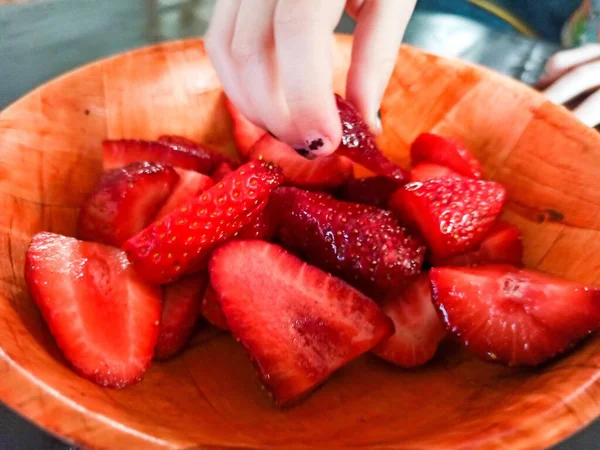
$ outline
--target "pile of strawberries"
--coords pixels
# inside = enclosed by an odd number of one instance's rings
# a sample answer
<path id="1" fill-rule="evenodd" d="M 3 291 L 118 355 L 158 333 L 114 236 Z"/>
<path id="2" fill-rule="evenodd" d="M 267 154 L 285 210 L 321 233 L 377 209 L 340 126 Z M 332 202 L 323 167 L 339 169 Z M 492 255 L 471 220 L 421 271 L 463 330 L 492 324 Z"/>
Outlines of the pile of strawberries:
<path id="1" fill-rule="evenodd" d="M 35 235 L 27 253 L 25 273 L 29 288 L 64 356 L 77 372 L 103 386 L 122 387 L 139 380 L 153 359 L 168 359 L 183 349 L 201 316 L 221 330 L 228 330 L 246 348 L 262 380 L 279 405 L 290 403 L 311 391 L 336 370 L 367 351 L 406 369 L 421 365 L 433 358 L 441 341 L 449 336 L 481 357 L 512 365 L 537 365 L 566 350 L 600 326 L 600 291 L 521 268 L 523 248 L 518 228 L 498 220 L 505 201 L 505 189 L 497 183 L 483 180 L 480 166 L 467 149 L 451 139 L 423 133 L 411 147 L 412 170 L 406 172 L 384 156 L 354 107 L 337 97 L 344 137 L 335 155 L 310 161 L 246 120 L 229 104 L 239 155 L 248 162 L 240 165 L 184 137 L 160 136 L 157 141 L 115 140 L 103 142 L 105 173 L 81 208 L 78 239 L 45 232 Z M 353 175 L 353 161 L 373 171 L 377 176 L 355 180 Z"/>

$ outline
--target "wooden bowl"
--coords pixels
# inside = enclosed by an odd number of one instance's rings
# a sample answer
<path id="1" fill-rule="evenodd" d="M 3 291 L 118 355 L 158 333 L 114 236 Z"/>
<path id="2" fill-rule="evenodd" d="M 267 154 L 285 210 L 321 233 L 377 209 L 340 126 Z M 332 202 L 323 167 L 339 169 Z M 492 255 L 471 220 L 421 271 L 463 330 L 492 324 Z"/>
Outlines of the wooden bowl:
<path id="1" fill-rule="evenodd" d="M 182 134 L 234 154 L 230 121 L 224 105 L 223 93 L 200 40 L 170 43 L 142 49 L 86 66 L 36 89 L 0 114 L 0 204 L 2 208 L 0 235 L 0 396 L 5 403 L 47 430 L 77 444 L 97 448 L 371 448 L 497 448 L 526 449 L 547 447 L 590 422 L 600 413 L 600 337 L 591 338 L 566 357 L 535 370 L 511 369 L 482 361 L 453 346 L 444 347 L 433 362 L 420 369 L 406 372 L 367 355 L 344 367 L 307 400 L 292 409 L 278 410 L 263 391 L 243 350 L 227 333 L 208 339 L 196 338 L 182 355 L 167 363 L 155 363 L 140 384 L 121 390 L 103 389 L 79 377 L 66 365 L 29 296 L 23 278 L 24 255 L 32 234 L 45 229 L 73 236 L 79 204 L 101 173 L 100 141 L 105 138 L 154 138 L 163 133 Z M 382 107 L 384 133 L 380 142 L 392 159 L 406 165 L 408 144 L 421 132 L 429 130 L 460 137 L 483 162 L 487 175 L 505 185 L 511 198 L 504 216 L 523 230 L 527 265 L 579 282 L 598 285 L 600 278 L 600 135 L 578 122 L 567 110 L 550 104 L 543 96 L 514 81 L 484 69 L 441 58 L 403 47 Z M 352 40 L 339 36 L 335 50 L 336 90 L 343 93 Z"/>

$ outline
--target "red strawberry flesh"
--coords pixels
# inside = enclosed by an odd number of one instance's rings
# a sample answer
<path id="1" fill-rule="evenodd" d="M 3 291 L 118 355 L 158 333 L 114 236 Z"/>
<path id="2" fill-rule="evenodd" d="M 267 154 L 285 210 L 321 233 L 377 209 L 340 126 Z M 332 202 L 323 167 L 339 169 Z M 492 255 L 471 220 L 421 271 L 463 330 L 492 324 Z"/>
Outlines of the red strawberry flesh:
<path id="1" fill-rule="evenodd" d="M 338 109 L 342 123 L 342 138 L 341 143 L 336 152 L 337 154 L 345 156 L 379 175 L 386 176 L 395 180 L 400 183 L 408 181 L 408 173 L 390 160 L 381 152 L 377 145 L 374 137 L 370 131 L 368 126 L 353 105 L 336 94 L 336 100 Z"/>
<path id="2" fill-rule="evenodd" d="M 179 176 L 175 170 L 169 166 L 154 163 L 138 162 L 123 168 L 104 173 L 94 190 L 82 204 L 79 220 L 79 235 L 82 239 L 119 247 L 128 239 L 140 231 L 152 221 L 161 207 L 167 200 L 179 181 Z"/>
<path id="3" fill-rule="evenodd" d="M 100 385 L 119 388 L 139 381 L 151 362 L 158 334 L 161 310 L 160 289 L 145 284 L 128 263 L 125 253 L 118 249 L 100 244 L 85 242 L 51 233 L 43 232 L 34 236 L 26 255 L 25 277 L 31 294 L 64 356 L 78 373 Z"/>
<path id="4" fill-rule="evenodd" d="M 403 221 L 416 225 L 433 253 L 444 258 L 465 252 L 475 247 L 492 228 L 503 207 L 505 200 L 505 189 L 496 182 L 474 180 L 466 178 L 438 178 L 422 182 L 412 182 L 399 189 L 390 200 L 390 207 Z"/>
<path id="5" fill-rule="evenodd" d="M 168 164 L 183 169 L 196 171 L 202 173 L 209 174 L 214 167 L 214 161 L 211 155 L 188 151 L 177 146 L 171 146 L 162 142 L 138 140 L 123 139 L 121 140 L 107 140 L 103 141 L 103 155 L 104 169 L 109 170 L 123 167 L 133 163 L 142 161 Z"/>
<path id="6" fill-rule="evenodd" d="M 255 239 L 270 240 L 276 233 L 278 224 L 277 213 L 270 205 L 267 205 L 257 216 L 254 220 L 239 231 L 236 237 L 239 239 Z"/>
<path id="7" fill-rule="evenodd" d="M 155 216 L 156 220 L 160 218 L 176 209 L 181 207 L 193 199 L 197 197 L 203 192 L 212 186 L 214 183 L 212 179 L 206 175 L 193 171 L 181 169 L 175 169 L 179 175 L 179 180 L 177 184 L 174 188 L 171 194 Z"/>
<path id="8" fill-rule="evenodd" d="M 342 278 L 356 287 L 369 293 L 385 290 L 401 289 L 414 277 L 419 273 L 424 257 L 425 249 L 420 240 L 411 234 L 397 222 L 390 212 L 370 206 L 339 201 L 326 194 L 303 191 L 295 188 L 279 188 L 272 194 L 271 201 L 278 215 L 279 225 L 278 236 L 285 247 L 296 252 L 309 262 Z"/>
<path id="9" fill-rule="evenodd" d="M 177 135 L 161 135 L 158 139 L 159 142 L 166 144 L 175 149 L 193 154 L 203 159 L 211 159 L 211 167 L 209 172 L 202 172 L 205 173 L 209 173 L 215 170 L 222 162 L 226 162 L 232 166 L 236 166 L 234 162 L 225 156 L 221 154 L 216 150 L 185 137 Z"/>
<path id="10" fill-rule="evenodd" d="M 169 359 L 179 353 L 187 342 L 200 315 L 200 305 L 207 282 L 207 274 L 202 274 L 184 278 L 173 283 L 163 286 L 163 304 L 158 338 L 155 350 L 155 358 L 161 360 Z"/>
<path id="11" fill-rule="evenodd" d="M 431 280 L 434 301 L 449 331 L 469 349 L 481 357 L 511 365 L 538 365 L 567 350 L 578 341 L 600 327 L 600 290 L 561 280 L 542 273 L 506 265 L 490 265 L 470 268 L 435 268 L 431 270 Z"/>
<path id="12" fill-rule="evenodd" d="M 447 167 L 462 176 L 478 179 L 482 179 L 482 169 L 480 164 L 467 148 L 455 139 L 430 133 L 423 133 L 414 141 L 411 147 L 411 164 L 414 166 L 423 162 L 436 164 Z"/>
<path id="13" fill-rule="evenodd" d="M 429 274 L 422 274 L 401 293 L 390 296 L 384 300 L 381 306 L 382 310 L 394 323 L 395 331 L 392 336 L 378 344 L 373 350 L 376 355 L 390 362 L 402 367 L 409 368 L 419 366 L 424 364 L 433 358 L 440 343 L 446 335 L 445 329 L 432 302 Z"/>
<path id="14" fill-rule="evenodd" d="M 471 251 L 447 258 L 440 258 L 433 254 L 429 255 L 430 262 L 435 266 L 467 266 L 488 263 L 522 265 L 523 251 L 523 245 L 520 231 L 513 225 L 503 222 L 497 222 L 487 235 L 483 239 L 479 245 Z"/>
<path id="15" fill-rule="evenodd" d="M 282 168 L 287 184 L 312 190 L 325 190 L 337 188 L 353 175 L 353 165 L 348 159 L 335 155 L 309 160 L 301 156 L 292 148 L 268 134 L 266 134 L 250 149 L 249 158 L 253 160 L 263 160 L 272 162 Z"/>
<path id="16" fill-rule="evenodd" d="M 148 281 L 153 283 L 162 284 L 173 281 L 188 273 L 192 273 L 201 268 L 209 253 L 219 244 L 233 237 L 237 232 L 256 218 L 264 207 L 271 191 L 281 183 L 283 178 L 279 169 L 269 164 L 252 162 L 244 165 L 204 192 L 201 196 L 158 220 L 127 241 L 123 246 L 138 273 Z"/>
<path id="17" fill-rule="evenodd" d="M 364 296 L 341 280 L 303 262 L 276 245 L 256 240 L 231 242 L 216 250 L 210 261 L 210 277 L 233 335 L 244 345 L 256 367 L 263 382 L 280 405 L 291 403 L 319 385 L 333 372 L 371 348 L 392 332 L 392 325 L 372 300 Z"/>
<path id="18" fill-rule="evenodd" d="M 213 287 L 209 284 L 206 290 L 201 303 L 201 312 L 204 318 L 212 325 L 222 330 L 228 330 L 227 320 L 223 313 L 221 306 Z"/>
<path id="19" fill-rule="evenodd" d="M 418 163 L 410 172 L 410 181 L 426 181 L 431 179 L 447 177 L 459 177 L 459 175 L 448 167 L 430 163 Z"/>
<path id="20" fill-rule="evenodd" d="M 349 180 L 343 185 L 340 188 L 337 195 L 340 200 L 374 206 L 382 208 L 386 208 L 390 197 L 400 186 L 395 180 L 384 176 L 376 176 L 372 177 L 362 178 L 357 179 L 353 178 Z"/>
<path id="21" fill-rule="evenodd" d="M 211 175 L 214 182 L 218 182 L 222 180 L 223 178 L 234 170 L 231 164 L 227 162 L 222 162 L 216 167 L 215 171 Z"/>
<path id="22" fill-rule="evenodd" d="M 239 153 L 246 158 L 250 155 L 250 150 L 267 132 L 261 128 L 255 125 L 243 116 L 239 110 L 227 98 L 226 105 L 232 119 L 234 140 Z"/>

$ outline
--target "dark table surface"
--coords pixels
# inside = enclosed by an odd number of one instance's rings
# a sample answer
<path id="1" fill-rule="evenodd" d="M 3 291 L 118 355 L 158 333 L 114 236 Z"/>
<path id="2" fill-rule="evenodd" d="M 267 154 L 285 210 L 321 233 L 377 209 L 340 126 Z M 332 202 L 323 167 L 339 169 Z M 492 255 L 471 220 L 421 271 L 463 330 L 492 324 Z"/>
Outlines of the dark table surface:
<path id="1" fill-rule="evenodd" d="M 47 0 L 4 6 L 0 6 L 0 110 L 40 84 L 64 72 L 93 60 L 134 48 L 162 41 L 202 35 L 206 29 L 215 0 Z M 497 32 L 462 18 L 439 14 L 417 13 L 411 22 L 404 41 L 440 54 L 457 57 L 486 65 L 530 84 L 534 83 L 541 73 L 546 60 L 557 48 L 551 45 Z M 66 449 L 70 447 L 44 432 L 0 404 L 0 450 Z M 586 429 L 555 447 L 562 450 L 600 449 L 600 422 L 597 421 Z M 353 22 L 345 16 L 338 29 L 342 32 L 352 32 Z"/>

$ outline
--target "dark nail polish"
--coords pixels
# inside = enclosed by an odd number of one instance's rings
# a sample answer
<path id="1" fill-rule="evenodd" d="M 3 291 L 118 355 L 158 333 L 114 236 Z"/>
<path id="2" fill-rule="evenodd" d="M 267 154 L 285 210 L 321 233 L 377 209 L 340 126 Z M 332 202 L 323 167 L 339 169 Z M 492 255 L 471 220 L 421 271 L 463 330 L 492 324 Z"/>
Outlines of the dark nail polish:
<path id="1" fill-rule="evenodd" d="M 380 121 L 381 119 L 381 112 L 379 108 L 377 111 L 377 117 Z"/>
<path id="2" fill-rule="evenodd" d="M 304 148 L 294 148 L 295 151 L 300 155 L 305 158 L 309 160 L 311 160 L 315 159 L 315 156 L 308 150 Z"/>
<path id="3" fill-rule="evenodd" d="M 318 150 L 319 148 L 323 147 L 324 143 L 323 139 L 321 138 L 317 138 L 319 139 L 312 140 L 308 145 L 309 150 L 314 151 Z"/>

